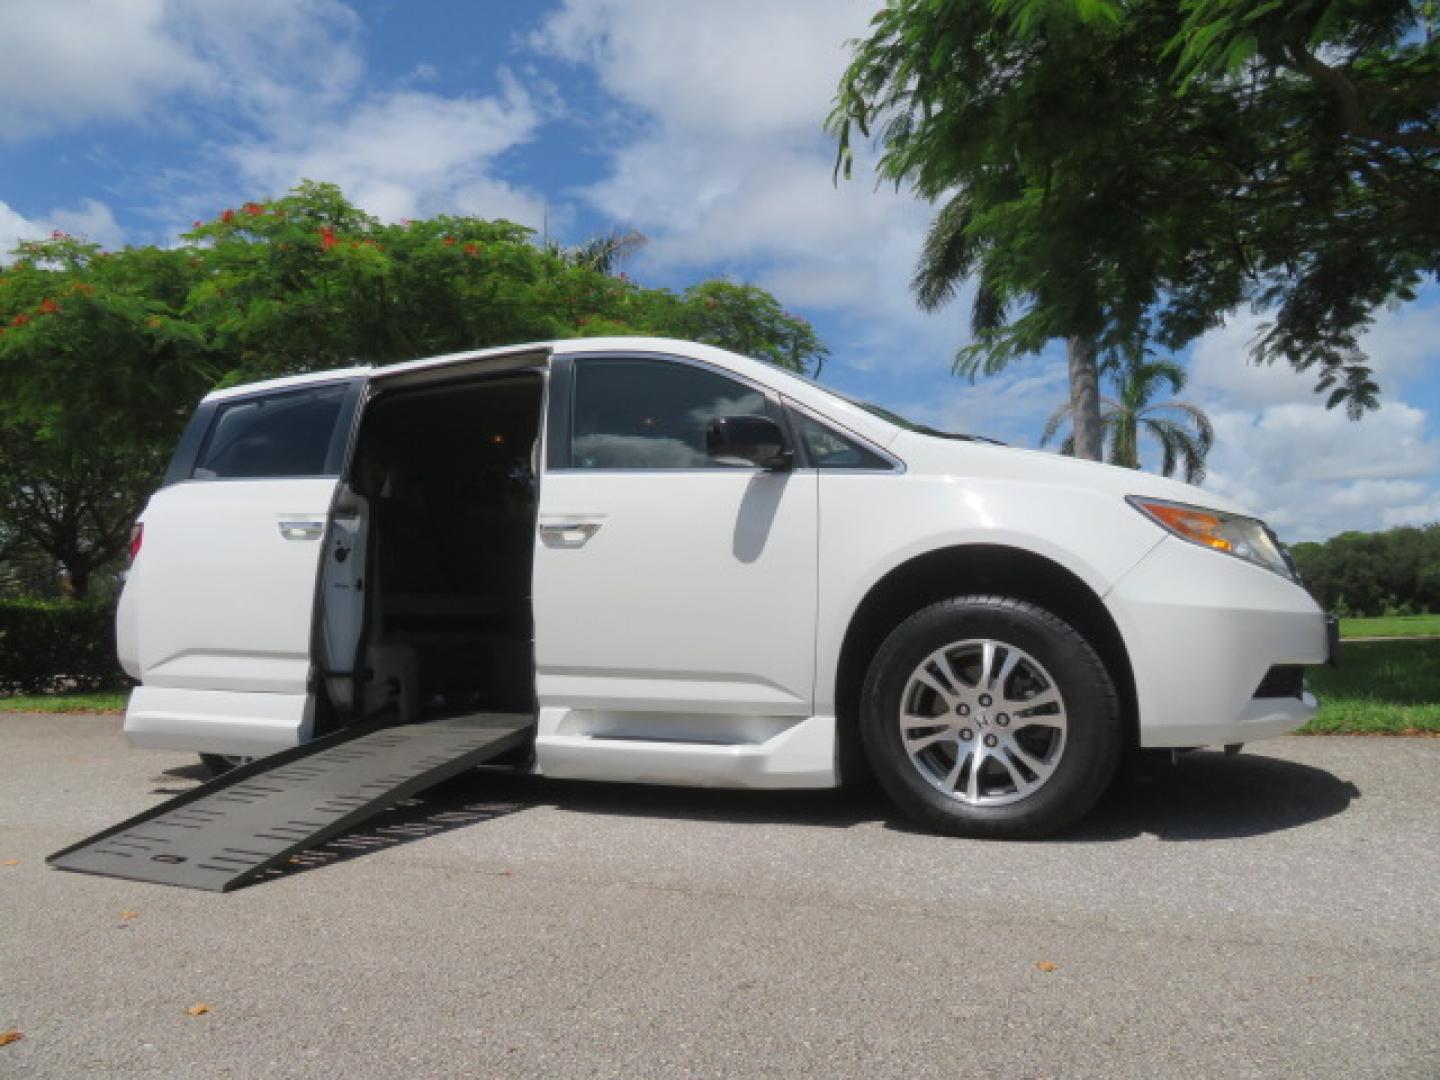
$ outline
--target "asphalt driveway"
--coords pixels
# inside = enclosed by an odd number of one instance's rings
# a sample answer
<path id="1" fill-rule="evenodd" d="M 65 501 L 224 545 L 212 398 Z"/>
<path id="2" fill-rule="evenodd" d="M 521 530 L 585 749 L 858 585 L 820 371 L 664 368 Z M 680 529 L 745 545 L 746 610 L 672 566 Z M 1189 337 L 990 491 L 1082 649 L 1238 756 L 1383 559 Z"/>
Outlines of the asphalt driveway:
<path id="1" fill-rule="evenodd" d="M 978 843 L 912 833 L 878 799 L 834 793 L 760 794 L 577 784 L 475 774 L 382 817 L 291 872 L 225 896 L 50 871 L 43 855 L 196 783 L 190 757 L 125 749 L 116 718 L 0 716 L 0 730 L 0 1029 L 24 1033 L 0 1051 L 0 1077 L 933 1076 L 1435 1077 L 1440 1074 L 1440 739 L 1286 739 L 1260 745 L 1235 759 L 1204 752 L 1152 784 L 1121 784 L 1081 830 L 1055 843 Z"/>

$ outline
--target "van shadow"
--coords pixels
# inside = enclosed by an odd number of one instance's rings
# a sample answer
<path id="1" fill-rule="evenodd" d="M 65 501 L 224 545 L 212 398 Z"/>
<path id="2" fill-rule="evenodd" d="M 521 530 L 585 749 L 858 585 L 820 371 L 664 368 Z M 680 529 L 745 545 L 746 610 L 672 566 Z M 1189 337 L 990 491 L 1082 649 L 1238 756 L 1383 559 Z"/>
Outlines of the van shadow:
<path id="1" fill-rule="evenodd" d="M 502 771 L 477 770 L 454 778 L 379 813 L 351 831 L 293 856 L 290 862 L 256 879 L 262 882 L 309 872 L 543 805 L 571 813 L 658 819 L 841 829 L 876 823 L 898 832 L 927 835 L 902 817 L 874 786 L 822 791 L 744 791 L 552 780 Z M 1201 841 L 1254 837 L 1302 827 L 1343 812 L 1360 793 L 1354 784 L 1313 766 L 1256 755 L 1231 756 L 1205 751 L 1184 755 L 1177 765 L 1150 769 L 1146 776 L 1123 775 L 1079 826 L 1044 843 L 1078 844 L 1123 841 L 1150 834 L 1164 841 Z M 192 779 L 188 767 L 166 771 L 177 779 Z"/>
<path id="2" fill-rule="evenodd" d="M 1120 776 L 1093 811 L 1070 831 L 1044 842 L 1073 844 L 1121 841 L 1151 834 L 1164 841 L 1220 840 L 1264 835 L 1307 825 L 1343 812 L 1360 793 L 1354 784 L 1313 766 L 1267 757 L 1201 751 L 1182 756 L 1178 764 L 1149 768 L 1143 776 L 1129 770 Z M 925 835 L 894 809 L 884 795 L 871 784 L 853 790 L 757 792 L 550 781 L 516 777 L 513 782 L 536 785 L 532 799 L 570 812 L 742 823 L 751 822 L 843 829 L 876 822 L 896 831 Z"/>

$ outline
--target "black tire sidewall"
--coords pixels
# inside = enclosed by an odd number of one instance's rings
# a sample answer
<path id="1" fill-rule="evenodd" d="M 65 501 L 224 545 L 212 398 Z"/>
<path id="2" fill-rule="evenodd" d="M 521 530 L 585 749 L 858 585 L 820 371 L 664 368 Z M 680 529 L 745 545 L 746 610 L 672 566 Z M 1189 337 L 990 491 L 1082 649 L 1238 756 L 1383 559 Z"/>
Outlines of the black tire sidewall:
<path id="1" fill-rule="evenodd" d="M 1057 616 L 1035 605 L 1003 597 L 973 596 L 944 601 L 919 611 L 893 630 L 876 655 L 866 679 L 861 706 L 861 737 L 874 774 L 895 803 L 924 826 L 948 833 L 971 836 L 1038 837 L 1063 829 L 1091 809 L 1112 779 L 1121 750 L 1119 707 L 1113 684 L 1100 658 L 1081 635 Z M 906 682 L 925 657 L 946 646 L 967 639 L 990 639 L 1017 647 L 1030 655 L 1051 674 L 1064 701 L 1067 723 L 1064 752 L 1053 776 L 1032 795 L 1009 804 L 975 807 L 945 795 L 922 776 L 905 749 L 897 719 Z"/>

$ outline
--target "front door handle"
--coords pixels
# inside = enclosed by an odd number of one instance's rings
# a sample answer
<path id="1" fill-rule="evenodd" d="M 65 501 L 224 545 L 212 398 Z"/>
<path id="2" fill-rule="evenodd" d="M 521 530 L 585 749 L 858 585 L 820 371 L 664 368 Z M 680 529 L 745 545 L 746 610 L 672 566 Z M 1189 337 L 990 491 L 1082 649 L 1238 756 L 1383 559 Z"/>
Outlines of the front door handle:
<path id="1" fill-rule="evenodd" d="M 278 523 L 278 529 L 282 537 L 288 540 L 299 541 L 318 540 L 324 532 L 325 522 L 318 520 L 283 520 Z"/>
<path id="2" fill-rule="evenodd" d="M 581 520 L 539 524 L 539 533 L 542 541 L 548 548 L 578 548 L 584 546 L 595 533 L 601 528 L 602 522 L 595 520 Z"/>

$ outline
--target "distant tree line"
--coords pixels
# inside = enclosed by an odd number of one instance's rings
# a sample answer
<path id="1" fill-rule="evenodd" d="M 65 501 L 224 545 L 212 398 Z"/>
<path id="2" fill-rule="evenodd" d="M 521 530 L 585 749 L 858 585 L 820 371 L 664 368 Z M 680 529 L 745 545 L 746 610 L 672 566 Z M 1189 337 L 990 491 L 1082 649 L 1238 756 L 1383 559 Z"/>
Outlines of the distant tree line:
<path id="1" fill-rule="evenodd" d="M 123 557 L 131 524 L 160 479 L 175 441 L 198 400 L 211 388 L 281 375 L 358 364 L 378 364 L 493 345 L 586 336 L 630 334 L 671 336 L 718 345 L 798 371 L 816 371 L 827 351 L 807 321 L 784 310 L 771 294 L 751 285 L 712 279 L 677 292 L 640 286 L 618 271 L 618 261 L 644 238 L 618 231 L 575 249 L 536 244 L 529 229 L 509 222 L 447 216 L 385 224 L 355 208 L 334 185 L 306 182 L 280 198 L 247 203 L 195 224 L 176 246 L 144 246 L 109 252 L 61 232 L 19 245 L 8 264 L 0 263 L 0 594 L 86 596 Z"/>
<path id="2" fill-rule="evenodd" d="M 1419 614 L 1440 612 L 1440 522 L 1420 527 L 1400 527 L 1377 533 L 1346 532 L 1320 543 L 1310 542 L 1297 544 L 1290 548 L 1306 587 L 1324 609 L 1343 615 Z"/>

